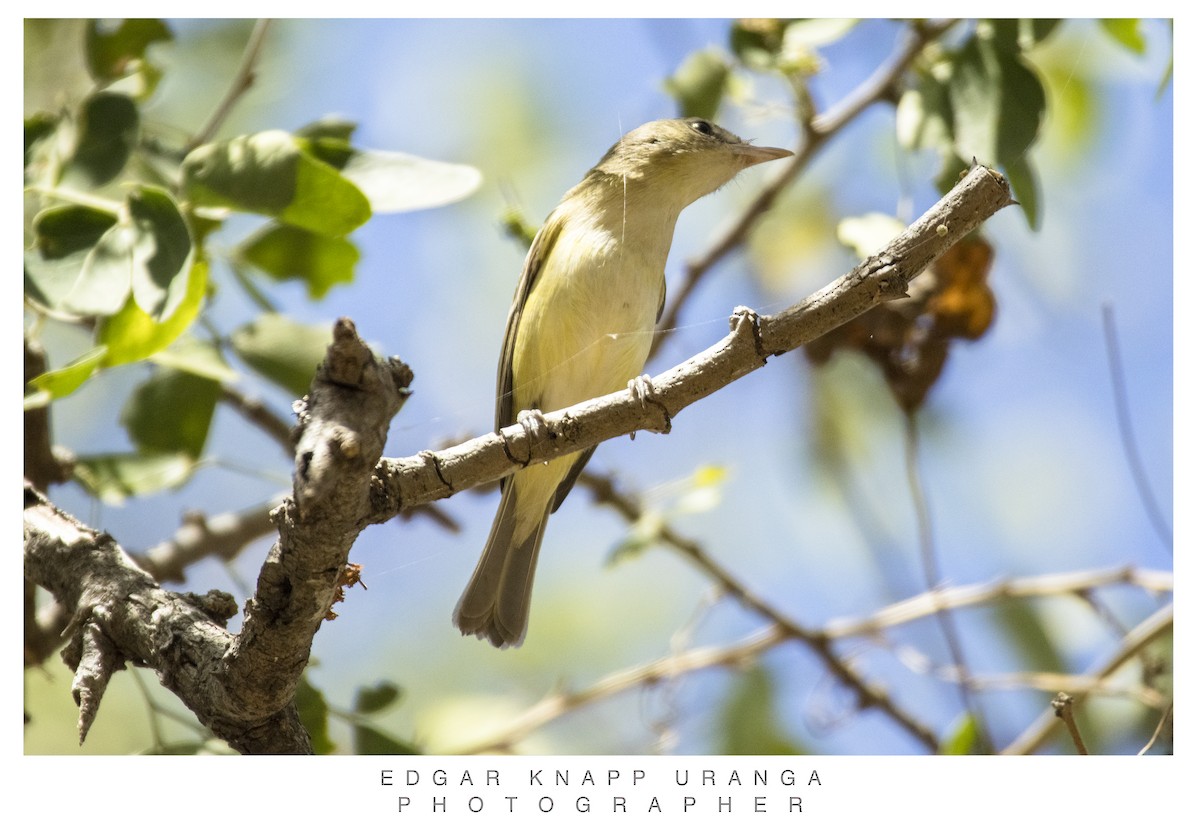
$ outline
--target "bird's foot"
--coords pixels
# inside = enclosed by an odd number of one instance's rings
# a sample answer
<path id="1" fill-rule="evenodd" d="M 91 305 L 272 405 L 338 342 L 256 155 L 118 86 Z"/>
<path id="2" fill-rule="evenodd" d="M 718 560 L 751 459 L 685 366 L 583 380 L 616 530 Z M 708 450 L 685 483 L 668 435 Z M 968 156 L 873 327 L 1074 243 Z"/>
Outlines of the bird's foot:
<path id="1" fill-rule="evenodd" d="M 548 432 L 548 427 L 543 414 L 539 409 L 523 410 L 517 414 L 516 421 L 522 428 L 532 443 L 543 440 Z"/>
<path id="2" fill-rule="evenodd" d="M 629 381 L 628 388 L 630 392 L 637 401 L 643 410 L 646 408 L 647 402 L 653 400 L 656 392 L 650 376 L 645 373 Z"/>

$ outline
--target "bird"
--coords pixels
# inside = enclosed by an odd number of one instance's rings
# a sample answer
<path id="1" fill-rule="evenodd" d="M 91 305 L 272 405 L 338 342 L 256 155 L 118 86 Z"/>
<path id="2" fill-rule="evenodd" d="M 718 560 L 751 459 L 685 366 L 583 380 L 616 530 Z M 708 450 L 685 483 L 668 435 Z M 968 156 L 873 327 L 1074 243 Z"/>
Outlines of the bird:
<path id="1" fill-rule="evenodd" d="M 497 374 L 496 429 L 519 422 L 536 428 L 540 410 L 555 410 L 634 385 L 644 367 L 665 298 L 665 267 L 679 214 L 691 203 L 725 185 L 745 168 L 794 154 L 786 149 L 753 145 L 703 117 L 654 120 L 624 134 L 550 213 L 528 250 L 508 316 Z M 501 648 L 521 646 L 527 630 L 535 568 L 549 515 L 560 506 L 595 448 L 519 469 L 501 482 L 501 500 L 482 554 L 452 616 L 456 628 Z"/>

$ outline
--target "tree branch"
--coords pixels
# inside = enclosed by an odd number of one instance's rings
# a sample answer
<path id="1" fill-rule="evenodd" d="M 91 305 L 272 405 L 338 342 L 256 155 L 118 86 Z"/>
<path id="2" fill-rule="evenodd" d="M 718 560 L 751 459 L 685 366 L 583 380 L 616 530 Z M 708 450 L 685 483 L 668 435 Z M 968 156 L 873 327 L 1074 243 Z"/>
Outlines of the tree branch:
<path id="1" fill-rule="evenodd" d="M 642 430 L 666 432 L 679 411 L 766 364 L 768 358 L 796 349 L 882 302 L 905 296 L 908 283 L 934 260 L 1000 209 L 1013 203 L 1005 178 L 984 166 L 974 166 L 952 190 L 888 246 L 812 296 L 775 315 L 760 317 L 747 308 L 737 308 L 731 318 L 731 333 L 712 347 L 652 379 L 654 391 L 647 405 L 624 390 L 544 415 L 546 427 L 536 440 L 520 423 L 440 451 L 424 451 L 413 457 L 383 460 L 375 470 L 372 522 L 385 522 L 402 510 L 493 481 L 533 463 L 580 451 L 612 438 Z"/>
<path id="2" fill-rule="evenodd" d="M 940 610 L 952 610 L 985 604 L 1001 599 L 1040 597 L 1083 593 L 1094 589 L 1123 584 L 1135 586 L 1149 593 L 1160 594 L 1173 591 L 1173 575 L 1169 572 L 1122 567 L 1118 568 L 1004 579 L 989 583 L 952 587 L 938 588 L 890 605 L 864 618 L 835 619 L 826 624 L 823 631 L 830 638 L 874 637 L 893 627 L 936 614 Z"/>
<path id="3" fill-rule="evenodd" d="M 366 523 L 371 472 L 382 452 L 389 423 L 403 403 L 412 374 L 407 366 L 395 359 L 380 362 L 357 335 L 353 324 L 343 318 L 335 324 L 333 339 L 308 396 L 298 405 L 293 496 L 271 514 L 280 533 L 261 570 L 255 594 L 247 603 L 242 631 L 232 643 L 226 666 L 229 684 L 278 704 L 291 699 L 308 660 L 313 636 L 326 618 L 335 599 L 352 544 Z"/>
<path id="4" fill-rule="evenodd" d="M 230 693 L 224 678 L 224 664 L 232 638 L 223 625 L 237 609 L 231 599 L 218 593 L 203 597 L 162 591 L 147 574 L 136 567 L 112 537 L 85 526 L 52 505 L 38 491 L 26 485 L 24 515 L 24 575 L 53 593 L 58 601 L 73 613 L 63 658 L 75 674 L 71 690 L 80 710 L 80 741 L 86 736 L 112 672 L 130 662 L 154 669 L 163 685 L 179 696 L 206 726 L 244 752 L 308 752 L 308 738 L 290 701 L 271 710 L 245 703 L 246 697 Z"/>
<path id="5" fill-rule="evenodd" d="M 269 18 L 256 21 L 232 83 L 224 96 L 206 122 L 184 149 L 187 153 L 212 139 L 232 110 L 238 99 L 253 86 L 255 79 L 255 66 L 260 54 L 270 22 Z"/>
<path id="6" fill-rule="evenodd" d="M 311 745 L 294 705 L 295 688 L 308 661 L 312 639 L 336 598 L 350 546 L 367 521 L 371 472 L 381 455 L 388 425 L 402 404 L 412 372 L 396 360 L 378 361 L 356 334 L 352 324 L 343 319 L 335 325 L 333 341 L 299 413 L 293 498 L 271 513 L 281 533 L 260 574 L 256 593 L 247 603 L 242 631 L 236 637 L 225 630 L 224 622 L 236 612 L 236 602 L 225 594 L 182 595 L 164 591 L 107 535 L 92 530 L 57 509 L 27 483 L 25 487 L 25 577 L 50 591 L 73 617 L 64 656 L 76 675 L 72 689 L 81 708 L 80 735 L 86 734 L 111 673 L 128 662 L 148 666 L 213 732 L 239 751 L 251 753 L 311 752 Z"/>
<path id="7" fill-rule="evenodd" d="M 214 557 L 227 562 L 233 560 L 247 544 L 274 531 L 270 513 L 283 502 L 283 497 L 278 495 L 267 502 L 242 510 L 208 517 L 198 512 L 185 514 L 181 525 L 172 538 L 156 545 L 143 553 L 131 555 L 135 562 L 160 583 L 185 581 L 187 567 L 203 559 Z"/>
<path id="8" fill-rule="evenodd" d="M 698 647 L 613 673 L 580 690 L 559 690 L 520 713 L 501 731 L 459 749 L 460 754 L 510 751 L 523 739 L 541 727 L 588 704 L 637 688 L 651 686 L 697 671 L 712 668 L 743 668 L 767 651 L 794 638 L 787 629 L 773 622 L 732 643 L 722 646 Z M 940 610 L 986 604 L 1006 599 L 1071 595 L 1092 588 L 1129 584 L 1153 593 L 1170 591 L 1174 586 L 1171 573 L 1124 568 L 1008 579 L 996 582 L 933 590 L 889 606 L 867 617 L 833 620 L 815 633 L 828 640 L 878 636 L 883 630 L 933 616 Z M 1115 667 L 1102 673 L 1072 678 L 1071 687 L 1077 696 L 1107 688 L 1103 680 Z M 1153 638 L 1162 628 L 1161 611 L 1138 627 L 1149 632 L 1137 636 L 1137 642 Z M 1133 654 L 1126 645 L 1118 655 L 1122 662 Z"/>
<path id="9" fill-rule="evenodd" d="M 1143 621 L 1125 637 L 1114 653 L 1084 674 L 1097 681 L 1109 676 L 1150 643 L 1173 628 L 1173 602 L 1164 606 Z M 1056 726 L 1057 715 L 1053 709 L 1047 709 L 1022 733 L 1008 746 L 1002 750 L 1000 754 L 1012 754 L 1025 755 L 1033 753 L 1050 737 Z M 1077 691 L 1076 700 L 1082 701 L 1086 696 L 1086 691 Z"/>
<path id="10" fill-rule="evenodd" d="M 773 626 L 785 635 L 805 644 L 838 680 L 855 693 L 858 709 L 876 709 L 893 720 L 902 728 L 931 751 L 937 750 L 938 739 L 934 732 L 904 709 L 881 687 L 871 685 L 848 660 L 835 651 L 832 640 L 820 631 L 807 628 L 781 612 L 746 586 L 695 542 L 682 537 L 667 525 L 659 531 L 657 538 L 681 554 L 745 607 L 772 622 Z M 632 524 L 641 517 L 641 508 L 633 499 L 617 491 L 611 480 L 601 478 L 585 473 L 580 479 L 591 488 L 598 501 L 616 509 Z"/>

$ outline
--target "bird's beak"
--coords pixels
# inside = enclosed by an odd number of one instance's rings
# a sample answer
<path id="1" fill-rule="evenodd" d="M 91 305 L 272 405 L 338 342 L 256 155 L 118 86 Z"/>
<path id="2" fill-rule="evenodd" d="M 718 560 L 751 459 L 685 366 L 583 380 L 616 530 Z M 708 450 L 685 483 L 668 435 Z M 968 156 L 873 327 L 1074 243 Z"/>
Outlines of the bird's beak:
<path id="1" fill-rule="evenodd" d="M 738 155 L 743 159 L 746 167 L 772 160 L 792 156 L 793 152 L 786 149 L 771 147 L 761 147 L 743 143 L 738 148 Z"/>

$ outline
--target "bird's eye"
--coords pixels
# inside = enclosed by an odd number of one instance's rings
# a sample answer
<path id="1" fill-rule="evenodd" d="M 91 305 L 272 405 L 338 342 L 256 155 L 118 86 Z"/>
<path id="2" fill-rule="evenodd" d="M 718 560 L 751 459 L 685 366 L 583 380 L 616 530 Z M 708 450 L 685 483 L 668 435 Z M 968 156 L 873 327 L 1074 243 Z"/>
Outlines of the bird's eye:
<path id="1" fill-rule="evenodd" d="M 690 122 L 690 126 L 699 133 L 710 136 L 714 134 L 714 129 L 712 124 L 706 120 L 698 119 Z"/>

